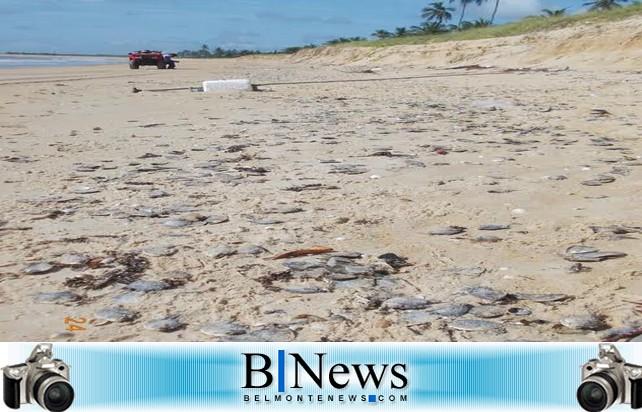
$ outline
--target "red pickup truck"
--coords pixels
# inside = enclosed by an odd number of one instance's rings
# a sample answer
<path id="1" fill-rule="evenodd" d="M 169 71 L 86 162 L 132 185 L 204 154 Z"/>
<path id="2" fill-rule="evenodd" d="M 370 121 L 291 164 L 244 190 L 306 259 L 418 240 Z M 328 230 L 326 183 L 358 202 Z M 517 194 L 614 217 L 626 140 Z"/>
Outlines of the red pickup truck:
<path id="1" fill-rule="evenodd" d="M 170 59 L 176 54 L 170 54 L 168 60 L 162 52 L 146 50 L 144 51 L 138 51 L 129 53 L 129 65 L 130 69 L 138 69 L 142 66 L 155 66 L 159 69 L 174 69 L 177 61 Z"/>

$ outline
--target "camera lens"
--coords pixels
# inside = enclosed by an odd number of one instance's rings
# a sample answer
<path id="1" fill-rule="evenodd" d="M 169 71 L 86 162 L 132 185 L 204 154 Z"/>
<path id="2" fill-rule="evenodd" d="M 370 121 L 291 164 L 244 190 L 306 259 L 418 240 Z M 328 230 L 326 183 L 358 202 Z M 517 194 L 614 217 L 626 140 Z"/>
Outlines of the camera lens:
<path id="1" fill-rule="evenodd" d="M 579 403 L 582 408 L 589 412 L 597 412 L 605 410 L 613 404 L 617 396 L 617 385 L 614 379 L 606 373 L 597 373 L 587 378 L 579 387 L 577 393 L 577 398 Z"/>
<path id="2" fill-rule="evenodd" d="M 57 382 L 52 384 L 45 390 L 44 399 L 45 408 L 54 412 L 66 410 L 71 404 L 74 396 L 72 387 L 67 382 Z"/>
<path id="3" fill-rule="evenodd" d="M 60 375 L 53 373 L 46 373 L 38 378 L 33 388 L 36 400 L 41 407 L 52 412 L 62 412 L 69 408 L 73 402 L 74 398 L 74 393 L 73 389 L 67 380 Z"/>

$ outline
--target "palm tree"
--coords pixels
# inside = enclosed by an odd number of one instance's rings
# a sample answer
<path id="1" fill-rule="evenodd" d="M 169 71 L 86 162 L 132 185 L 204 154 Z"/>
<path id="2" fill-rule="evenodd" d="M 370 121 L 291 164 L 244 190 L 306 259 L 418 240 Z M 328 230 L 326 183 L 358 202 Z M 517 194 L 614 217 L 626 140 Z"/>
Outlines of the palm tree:
<path id="1" fill-rule="evenodd" d="M 460 29 L 465 15 L 466 9 L 468 5 L 474 3 L 478 5 L 484 4 L 483 3 L 488 0 L 450 0 L 450 4 L 451 3 L 458 1 L 461 5 L 462 7 L 462 11 L 458 26 Z"/>
<path id="2" fill-rule="evenodd" d="M 565 15 L 566 11 L 569 8 L 566 8 L 562 9 L 553 10 L 547 9 L 543 9 L 542 12 L 544 13 L 543 16 L 548 17 L 560 16 Z"/>
<path id="3" fill-rule="evenodd" d="M 408 29 L 405 27 L 396 27 L 394 35 L 397 37 L 401 37 L 405 36 L 409 34 Z"/>
<path id="4" fill-rule="evenodd" d="M 497 13 L 500 1 L 501 0 L 496 0 L 493 12 L 490 20 L 491 24 L 491 26 L 494 22 L 495 16 L 496 18 L 496 13 Z"/>
<path id="5" fill-rule="evenodd" d="M 442 1 L 430 3 L 427 7 L 422 9 L 421 17 L 430 21 L 434 21 L 441 25 L 444 21 L 448 21 L 452 19 L 452 14 L 450 13 L 456 9 L 450 7 L 446 7 Z"/>
<path id="6" fill-rule="evenodd" d="M 442 33 L 447 31 L 446 27 L 441 24 L 437 22 L 425 22 L 418 26 L 411 26 L 410 30 L 412 34 L 421 35 Z"/>
<path id="7" fill-rule="evenodd" d="M 393 34 L 386 30 L 380 29 L 378 30 L 377 30 L 373 33 L 371 35 L 380 39 L 383 39 L 388 38 L 393 36 Z"/>
<path id="8" fill-rule="evenodd" d="M 621 7 L 620 2 L 628 2 L 628 0 L 594 0 L 596 1 L 587 2 L 582 5 L 587 6 L 591 6 L 588 10 L 593 11 L 609 10 L 617 7 Z"/>

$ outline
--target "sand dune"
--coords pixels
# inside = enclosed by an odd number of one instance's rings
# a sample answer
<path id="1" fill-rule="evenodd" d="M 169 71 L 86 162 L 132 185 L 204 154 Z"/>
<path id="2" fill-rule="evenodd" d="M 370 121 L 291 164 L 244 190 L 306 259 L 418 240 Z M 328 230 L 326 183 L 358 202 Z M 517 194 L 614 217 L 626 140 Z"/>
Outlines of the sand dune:
<path id="1" fill-rule="evenodd" d="M 587 23 L 552 31 L 531 33 L 520 36 L 470 41 L 444 42 L 424 45 L 398 46 L 384 48 L 352 47 L 337 47 L 303 50 L 292 57 L 293 61 L 302 62 L 322 62 L 326 64 L 357 64 L 386 65 L 398 67 L 445 66 L 476 64 L 506 67 L 537 66 L 553 67 L 568 66 L 575 68 L 590 69 L 595 68 L 633 70 L 642 70 L 642 15 L 622 21 L 605 23 Z"/>

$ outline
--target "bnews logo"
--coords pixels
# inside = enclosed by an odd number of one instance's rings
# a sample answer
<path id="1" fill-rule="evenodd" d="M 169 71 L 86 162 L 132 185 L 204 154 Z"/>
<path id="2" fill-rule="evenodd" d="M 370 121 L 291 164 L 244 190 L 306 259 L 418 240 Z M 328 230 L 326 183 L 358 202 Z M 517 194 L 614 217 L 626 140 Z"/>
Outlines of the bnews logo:
<path id="1" fill-rule="evenodd" d="M 407 365 L 402 363 L 388 364 L 362 363 L 328 363 L 326 353 L 315 353 L 311 359 L 305 359 L 300 353 L 287 353 L 283 350 L 278 350 L 276 362 L 269 355 L 262 353 L 243 353 L 245 364 L 244 384 L 241 388 L 251 390 L 271 388 L 275 382 L 278 394 L 244 394 L 244 402 L 372 402 L 407 402 L 407 395 L 401 392 L 408 387 Z M 340 392 L 333 394 L 301 393 L 305 390 L 322 390 L 332 388 Z M 389 394 L 371 393 L 378 390 L 386 390 Z M 362 392 L 361 394 L 347 393 L 344 391 L 356 391 Z M 293 390 L 293 393 L 284 394 L 287 390 Z"/>

